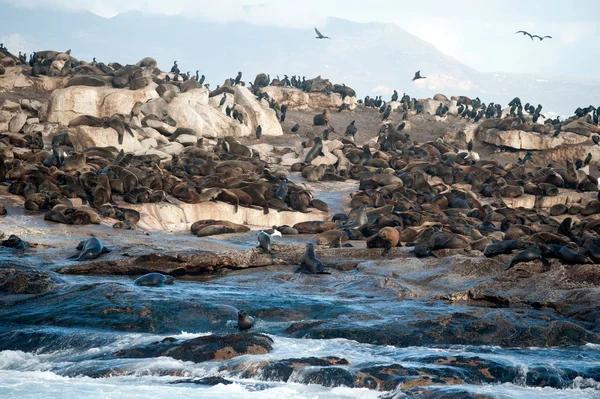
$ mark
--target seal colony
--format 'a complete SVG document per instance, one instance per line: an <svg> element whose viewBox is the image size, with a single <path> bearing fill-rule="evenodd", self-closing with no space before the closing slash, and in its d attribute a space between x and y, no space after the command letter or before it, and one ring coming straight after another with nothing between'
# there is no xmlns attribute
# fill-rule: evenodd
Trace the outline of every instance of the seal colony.
<svg viewBox="0 0 600 399"><path fill-rule="evenodd" d="M461 96L452 105L444 95L436 95L433 115L440 120L451 118L478 124L474 137L467 141L464 132L418 143L412 136L411 118L424 118L425 102L394 90L389 103L380 97L359 99L358 112L379 112L377 125L364 128L354 116L342 134L336 132L328 106L312 117L312 127L294 121L290 132L296 134L317 127L324 129L321 135L307 134L298 161L290 165L290 172L274 164L247 141L228 134L215 140L199 136L190 128L178 127L168 111L157 108L154 115L141 100L123 114L77 116L48 135L36 130L21 134L22 126L0 137L0 181L12 195L22 196L25 210L44 213L44 220L66 224L100 224L104 217L116 219L115 228L135 230L141 213L122 205L181 201L192 205L216 200L230 204L234 213L241 207L259 208L266 215L273 210L309 213L311 208L328 213L329 206L289 173L297 173L309 182L356 182L358 190L352 193L348 211L323 220L272 227L283 234L316 234L307 246L300 270L314 274L323 274L325 265L317 257L318 246L341 248L361 244L368 248L379 248L383 257L394 256L394 247L407 246L416 257L437 256L439 250L456 250L490 257L517 252L507 265L509 270L523 262L556 260L565 264L595 263L600 253L600 240L593 215L600 214L597 179L584 169L593 162L592 152L583 160L567 160L562 164L538 164L532 151L508 164L482 158L474 150L480 129L519 130L555 137L573 123L583 123L590 132L599 133L596 107L577 108L575 115L564 121L544 117L542 105L524 104L516 96L503 111L502 105ZM78 86L125 88L138 91L153 83L162 102L172 101L178 93L208 87L203 76L182 73L176 60L169 73L162 73L154 59L146 57L135 65L78 61L69 52L43 51L34 53L28 63L21 57L13 60L15 65L22 65L24 74L68 77L67 87ZM119 145L152 125L169 143L185 136L181 149L166 160L152 154L138 155L110 146L75 149L72 129L83 126L115 130ZM295 118L288 102L270 97L269 87L352 97L357 94L344 84L333 85L320 77L309 80L292 75L271 79L270 75L259 74L248 85L253 96L269 107L282 127L288 118ZM235 86L246 86L241 71L210 93L223 116L243 125L250 117L248 110L232 101ZM551 209L510 207L511 202L528 194L540 198L556 197L567 189L590 194L582 204L555 204ZM191 226L191 232L199 237L247 232L249 227L227 221L225 215L219 220L199 220ZM81 244L76 260L94 259L109 251L94 237ZM277 256L270 234L261 231L257 237L259 249L267 255ZM267 141L262 124L257 124L251 141ZM336 113L352 112L346 102ZM9 123L16 126L21 116L15 115ZM360 143L369 130L378 132ZM598 136L590 134L591 142L598 143ZM35 115L35 107L28 106L27 112ZM417 70L413 80L424 79ZM2 206L0 216L8 213ZM335 161L324 162L331 155Z"/></svg>

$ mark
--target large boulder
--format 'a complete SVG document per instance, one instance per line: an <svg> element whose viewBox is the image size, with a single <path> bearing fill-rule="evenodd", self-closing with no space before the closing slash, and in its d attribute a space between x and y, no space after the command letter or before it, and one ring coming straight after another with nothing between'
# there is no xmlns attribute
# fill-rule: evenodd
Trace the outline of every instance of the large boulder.
<svg viewBox="0 0 600 399"><path fill-rule="evenodd" d="M153 83L141 90L123 90L107 87L74 86L53 91L50 97L44 104L40 111L40 120L56 123L67 126L70 120L82 115L91 115L97 117L111 116L115 114L129 114L137 101L144 103L150 99L159 97L156 91L156 85Z"/></svg>
<svg viewBox="0 0 600 399"><path fill-rule="evenodd" d="M323 79L320 75L315 78L308 80L307 81L310 93L311 92L331 92L333 89L333 84L327 79Z"/></svg>
<svg viewBox="0 0 600 399"><path fill-rule="evenodd" d="M69 138L73 144L75 151L80 152L91 147L107 147L111 146L116 148L119 150L123 149L126 153L134 152L143 148L143 147L136 137L132 137L129 133L126 132L123 137L123 144L118 144L118 134L114 129L88 126L78 126L73 128L69 128ZM136 135L135 130L133 135Z"/></svg>
<svg viewBox="0 0 600 399"><path fill-rule="evenodd" d="M327 108L332 109L340 107L344 103L349 105L350 110L356 109L357 103L356 97L348 96L342 100L342 96L338 93L327 94L322 92L315 92L307 93L295 88L286 88L275 86L270 86L260 90L265 93L276 102L281 105L285 104L290 109L301 111L308 111L314 109L320 109Z"/></svg>
<svg viewBox="0 0 600 399"><path fill-rule="evenodd" d="M281 125L274 110L273 110L264 103L258 101L256 98L246 87L237 85L234 88L235 92L234 97L234 102L242 106L248 117L244 122L250 129L250 132L254 133L259 124L262 128L262 134L266 136L278 136L283 135Z"/></svg>
<svg viewBox="0 0 600 399"><path fill-rule="evenodd" d="M290 166L296 163L303 163L305 160L307 155L311 148L304 148L300 147L297 151L300 150L298 155L294 152L286 154L282 157L281 164L283 166ZM330 152L328 146L328 142L325 142L322 151L324 155L322 156L318 156L310 162L313 165L319 165L323 164L328 165L335 165L338 161L338 157Z"/></svg>
<svg viewBox="0 0 600 399"><path fill-rule="evenodd" d="M550 135L544 135L534 132L528 132L520 130L514 130L502 131L495 128L489 129L481 129L476 132L477 140L500 147L505 147L520 150L550 150L564 144L570 145L583 143L589 140L587 137L572 133L564 132L557 137Z"/></svg>
<svg viewBox="0 0 600 399"><path fill-rule="evenodd" d="M584 118L579 119L571 122L561 128L562 132L570 132L587 137L591 137L591 134L600 134L600 127L591 124L586 122Z"/></svg>
<svg viewBox="0 0 600 399"><path fill-rule="evenodd" d="M453 100L450 101L448 100L424 99L418 100L423 106L423 113L426 114L435 115L436 112L440 104L441 103L449 107L448 113L455 116L458 114L458 109L457 102Z"/></svg>

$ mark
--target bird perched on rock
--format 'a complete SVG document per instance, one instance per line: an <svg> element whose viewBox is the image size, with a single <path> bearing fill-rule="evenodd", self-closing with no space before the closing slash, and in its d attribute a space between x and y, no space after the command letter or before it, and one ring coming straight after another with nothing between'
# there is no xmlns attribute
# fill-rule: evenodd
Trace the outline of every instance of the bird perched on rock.
<svg viewBox="0 0 600 399"><path fill-rule="evenodd" d="M413 81L421 79L425 79L427 77L423 77L420 75L420 71L417 71L415 74L415 75L412 80Z"/></svg>
<svg viewBox="0 0 600 399"><path fill-rule="evenodd" d="M397 101L398 99L398 94L396 90L395 89L391 98L391 101Z"/></svg>
<svg viewBox="0 0 600 399"><path fill-rule="evenodd" d="M357 129L355 125L355 120L353 120L347 127L345 134L346 136L350 136L354 137L356 135L357 131Z"/></svg>
<svg viewBox="0 0 600 399"><path fill-rule="evenodd" d="M388 105L386 108L384 114L383 112L383 116L382 120L386 120L390 115L392 111L391 106Z"/></svg>
<svg viewBox="0 0 600 399"><path fill-rule="evenodd" d="M179 74L180 72L180 71L178 67L177 61L174 61L174 65L172 67L170 71L172 73Z"/></svg>
<svg viewBox="0 0 600 399"><path fill-rule="evenodd" d="M242 72L240 71L236 77L234 83L235 81L235 85L238 85L240 83L242 76Z"/></svg>
<svg viewBox="0 0 600 399"><path fill-rule="evenodd" d="M401 122L398 126L396 130L397 132L401 131L405 128L406 124L406 122Z"/></svg>
<svg viewBox="0 0 600 399"><path fill-rule="evenodd" d="M470 140L467 145L467 149L470 153L472 151L473 147L473 139L470 139Z"/></svg>
<svg viewBox="0 0 600 399"><path fill-rule="evenodd" d="M592 159L592 154L590 153L588 153L587 156L584 161L584 166L585 166L589 165Z"/></svg>
<svg viewBox="0 0 600 399"><path fill-rule="evenodd" d="M219 106L220 106L224 105L227 99L226 95L224 93L222 97L223 98L221 98Z"/></svg>
<svg viewBox="0 0 600 399"><path fill-rule="evenodd" d="M599 145L600 143L600 136L594 135L593 137L592 135L592 139L594 143L594 144Z"/></svg>
<svg viewBox="0 0 600 399"><path fill-rule="evenodd" d="M262 126L260 125L258 125L256 129L256 137L258 141L261 138L262 134Z"/></svg>
<svg viewBox="0 0 600 399"><path fill-rule="evenodd" d="M292 125L291 132L295 132L294 133L298 131L300 127L299 124L295 124L293 127Z"/></svg>

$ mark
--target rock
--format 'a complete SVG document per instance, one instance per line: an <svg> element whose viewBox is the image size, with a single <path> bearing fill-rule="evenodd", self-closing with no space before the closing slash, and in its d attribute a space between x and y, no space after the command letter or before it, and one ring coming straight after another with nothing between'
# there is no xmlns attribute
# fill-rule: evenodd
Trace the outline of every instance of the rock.
<svg viewBox="0 0 600 399"><path fill-rule="evenodd" d="M311 148L306 148L301 151L300 156L298 156L294 153L289 153L282 156L281 163L282 166L290 166L296 163L305 161L307 155ZM324 156L319 156L314 159L311 163L313 165L319 165L323 164L328 165L335 165L338 161L338 157L333 154L328 150L327 146L324 146L323 149Z"/></svg>
<svg viewBox="0 0 600 399"><path fill-rule="evenodd" d="M15 133L17 133L21 131L21 130L24 126L27 120L27 115L21 112L19 112L10 120L9 125L9 131Z"/></svg>
<svg viewBox="0 0 600 399"><path fill-rule="evenodd" d="M309 83L310 92L322 92L331 91L333 90L333 86L331 83L328 79L323 79L320 75L315 78L306 81Z"/></svg>
<svg viewBox="0 0 600 399"><path fill-rule="evenodd" d="M0 76L4 75L6 71L5 67L2 65L0 65Z"/></svg>
<svg viewBox="0 0 600 399"><path fill-rule="evenodd" d="M159 97L155 89L154 82L143 90L123 90L107 87L74 86L62 89L54 90L48 100L44 103L40 113L40 119L44 121L52 122L67 126L70 120L82 115L91 115L97 117L111 116L115 114L121 114L128 115L137 101L144 103L150 99Z"/></svg>
<svg viewBox="0 0 600 399"><path fill-rule="evenodd" d="M261 160L266 161L273 155L273 151L274 147L270 144L262 143L263 144L258 144L250 146L248 147L250 148L258 153Z"/></svg>
<svg viewBox="0 0 600 399"><path fill-rule="evenodd" d="M557 138L550 135L544 135L534 132L527 132L519 130L514 130L502 131L495 128L485 130L479 129L476 132L476 138L481 141L486 143L495 145L499 147L507 147L519 150L550 150L567 143L570 145L583 143L590 139L585 136L572 133L563 132Z"/></svg>
<svg viewBox="0 0 600 399"><path fill-rule="evenodd" d="M169 144L162 146L157 149L167 154L172 155L178 154L183 150L184 146L181 144L177 142L170 142Z"/></svg>
<svg viewBox="0 0 600 399"><path fill-rule="evenodd" d="M22 74L15 79L13 88L25 88L30 87L34 85L33 81L28 77Z"/></svg>
<svg viewBox="0 0 600 399"><path fill-rule="evenodd" d="M234 95L229 93L224 93L223 95L219 96L214 96L209 98L209 105L220 110L220 111L224 113L227 107L233 108L234 102ZM226 98L225 104L221 105L220 104L221 100L223 96L224 94Z"/></svg>
<svg viewBox="0 0 600 399"><path fill-rule="evenodd" d="M250 132L254 132L259 124L262 128L262 134L266 136L279 136L283 135L281 125L274 110L273 110L263 103L258 101L254 95L245 87L236 85L234 88L235 92L234 97L234 102L242 106L248 118L243 122L249 127Z"/></svg>
<svg viewBox="0 0 600 399"><path fill-rule="evenodd" d="M439 93L434 95L433 100L440 102L446 102L451 101L444 95Z"/></svg>
<svg viewBox="0 0 600 399"><path fill-rule="evenodd" d="M13 67L17 66L15 60L11 57L5 57L1 59L0 60L0 65L6 68Z"/></svg>
<svg viewBox="0 0 600 399"><path fill-rule="evenodd" d="M5 100L5 101L2 106L2 109L11 112L16 112L20 110L20 104L9 100Z"/></svg>
<svg viewBox="0 0 600 399"><path fill-rule="evenodd" d="M325 141L324 143L327 148L330 151L328 152L332 152L337 149L341 149L345 146L344 145L341 141L336 139L336 140Z"/></svg>
<svg viewBox="0 0 600 399"><path fill-rule="evenodd" d="M143 140L139 143L143 146L142 147L149 149L158 147L158 143L156 139L152 138L147 138Z"/></svg>
<svg viewBox="0 0 600 399"><path fill-rule="evenodd" d="M20 104L23 109L29 110L34 112L38 112L42 107L43 105L40 101L27 99L22 99Z"/></svg>
<svg viewBox="0 0 600 399"><path fill-rule="evenodd" d="M168 136L172 134L176 131L176 127L172 126L169 125L161 121L153 120L154 119L149 119L145 121L146 126L156 130L160 133Z"/></svg>
<svg viewBox="0 0 600 399"><path fill-rule="evenodd" d="M37 124L39 123L39 119L37 118L29 118L26 120L26 124L29 125Z"/></svg>
<svg viewBox="0 0 600 399"><path fill-rule="evenodd" d="M77 86L82 86L99 87L106 86L106 81L98 77L91 75L77 75L69 80L66 87Z"/></svg>
<svg viewBox="0 0 600 399"><path fill-rule="evenodd" d="M132 137L129 133L125 132L122 145L118 144L118 134L113 128L106 128L86 126L78 126L74 128L69 128L69 137L76 151L80 152L91 147L105 147L112 146L118 149L123 149L126 153L133 152L142 148L142 146L136 137Z"/></svg>
<svg viewBox="0 0 600 399"><path fill-rule="evenodd" d="M337 93L328 94L320 92L316 92L306 93L298 89L292 88L286 88L274 86L269 86L260 91L267 93L275 101L279 104L285 104L290 109L302 111L307 111L315 109L320 110L327 108L331 109L340 107L344 103L348 104L350 110L354 110L357 105L356 97L349 96L342 100L341 95Z"/></svg>
<svg viewBox="0 0 600 399"><path fill-rule="evenodd" d="M0 270L0 293L7 295L40 294L51 290L62 284L62 280L51 273L39 270L19 270L11 268L9 264L5 264Z"/></svg>
<svg viewBox="0 0 600 399"><path fill-rule="evenodd" d="M186 134L182 134L177 137L174 141L178 143L183 145L188 144L194 144L198 141L198 137L196 135Z"/></svg>
<svg viewBox="0 0 600 399"><path fill-rule="evenodd" d="M272 349L273 340L266 335L247 333L222 336L212 335L204 336L180 342L174 338L166 338L161 341L142 347L121 350L115 354L115 356L125 358L142 358L166 356L183 361L189 361L198 363L215 360L221 361L244 355L263 355L269 353Z"/></svg>

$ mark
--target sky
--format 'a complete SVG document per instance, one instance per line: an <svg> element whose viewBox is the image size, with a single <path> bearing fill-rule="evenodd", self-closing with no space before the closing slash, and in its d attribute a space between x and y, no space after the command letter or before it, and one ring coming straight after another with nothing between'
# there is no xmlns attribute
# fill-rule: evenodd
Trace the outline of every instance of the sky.
<svg viewBox="0 0 600 399"><path fill-rule="evenodd" d="M437 47L440 51L481 72L529 73L599 79L596 65L600 64L600 25L595 1L530 0L526 2L511 0L499 2L459 2L444 0L411 1L397 0L181 0L174 1L134 0L0 0L2 2L21 7L47 7L68 11L90 11L98 15L109 18L123 12L132 11L160 14L181 14L189 17L221 21L245 20L253 23L306 28L323 24L327 15L357 22L378 22L393 23ZM526 30L534 34L554 36L552 40L532 41L527 37L514 34L519 30Z"/></svg>

